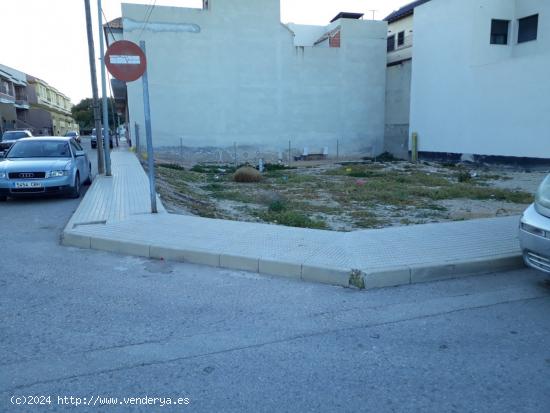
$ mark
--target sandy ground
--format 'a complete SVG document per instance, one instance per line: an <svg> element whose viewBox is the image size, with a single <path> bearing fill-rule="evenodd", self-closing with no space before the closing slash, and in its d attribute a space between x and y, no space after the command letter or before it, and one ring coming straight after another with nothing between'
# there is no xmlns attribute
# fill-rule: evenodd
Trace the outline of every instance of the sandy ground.
<svg viewBox="0 0 550 413"><path fill-rule="evenodd" d="M527 207L528 203L516 203L489 199L485 200L469 199L448 199L434 202L435 206L429 209L410 207L397 207L393 205L370 205L368 211L375 218L371 225L363 223L359 226L355 211L365 212L365 206L359 204L343 207L334 199L331 193L318 187L311 191L312 183L300 182L283 194L286 198L295 199L300 198L300 191L304 190L308 195L299 200L311 205L315 211L310 213L311 218L325 221L328 229L339 231L351 231L360 229L407 225L432 222L439 222L503 216L518 215ZM164 202L171 212L182 214L195 214L237 220L262 222L254 212L265 207L265 205L213 197L211 193L204 190L204 182L187 182L193 193L183 193L175 191L168 182L159 179L159 189ZM540 183L549 171L540 168L534 171L506 166L473 165L467 164L466 168L473 177L489 177L484 181L488 189L497 188L534 193ZM303 176L313 175L317 177L321 175L326 182L337 180L337 176L325 175L326 171L341 167L341 164L317 162L313 163L302 163L292 173ZM436 163L424 163L413 167L423 172L436 175L447 175L451 172L447 166ZM278 195L262 188L248 186L244 192L248 195L253 195L260 199L267 199ZM407 162L388 162L380 166L384 169L401 173L412 166ZM223 182L228 185L236 185L233 183ZM220 179L224 181L223 172Z"/></svg>

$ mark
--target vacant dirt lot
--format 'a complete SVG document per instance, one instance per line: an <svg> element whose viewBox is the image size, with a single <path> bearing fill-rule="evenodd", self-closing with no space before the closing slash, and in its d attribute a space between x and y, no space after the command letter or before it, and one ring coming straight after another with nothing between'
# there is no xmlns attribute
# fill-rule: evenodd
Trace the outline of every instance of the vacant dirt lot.
<svg viewBox="0 0 550 413"><path fill-rule="evenodd" d="M189 170L173 163L159 163L157 173L159 188L163 201L172 212L236 220L273 223L284 225L345 231L362 229L520 214L533 198L533 194L546 172L522 171L510 168L473 165L428 163L414 164L407 162L379 162L368 161L359 163L303 165L290 168L280 165L268 165L259 183L238 183L233 180L234 167L227 165L196 165Z"/></svg>

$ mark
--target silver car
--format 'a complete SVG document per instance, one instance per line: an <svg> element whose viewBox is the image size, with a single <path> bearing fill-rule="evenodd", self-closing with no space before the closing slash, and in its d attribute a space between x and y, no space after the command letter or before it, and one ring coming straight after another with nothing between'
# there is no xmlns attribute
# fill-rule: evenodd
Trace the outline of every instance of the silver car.
<svg viewBox="0 0 550 413"><path fill-rule="evenodd" d="M519 239L525 263L531 267L544 272L550 274L550 173L543 181L537 191L535 198L535 202L525 210L520 220Z"/></svg>
<svg viewBox="0 0 550 413"><path fill-rule="evenodd" d="M80 197L81 189L81 183L88 184L92 181L91 163L84 149L71 137L35 137L21 139L15 142L0 162L0 201L4 201L9 197L14 197L20 195L65 194L75 198Z"/></svg>
<svg viewBox="0 0 550 413"><path fill-rule="evenodd" d="M7 152L13 143L18 140L24 138L33 136L29 130L10 130L12 131L7 131L3 133L2 137L0 139L0 152Z"/></svg>

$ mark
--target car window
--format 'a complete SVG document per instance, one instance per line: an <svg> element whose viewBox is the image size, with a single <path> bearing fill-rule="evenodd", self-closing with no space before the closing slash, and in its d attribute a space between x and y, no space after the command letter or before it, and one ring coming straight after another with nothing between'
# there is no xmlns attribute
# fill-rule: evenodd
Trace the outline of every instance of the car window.
<svg viewBox="0 0 550 413"><path fill-rule="evenodd" d="M28 133L24 131L8 131L3 134L3 140L17 140L25 137L29 137Z"/></svg>
<svg viewBox="0 0 550 413"><path fill-rule="evenodd" d="M7 155L7 159L14 158L70 158L71 156L70 148L68 143L63 141L56 141L30 140L28 141L21 141L17 142L12 146Z"/></svg>
<svg viewBox="0 0 550 413"><path fill-rule="evenodd" d="M77 140L74 140L74 144L79 151L83 151L84 150L83 148Z"/></svg>
<svg viewBox="0 0 550 413"><path fill-rule="evenodd" d="M72 138L70 142L73 152L73 153L76 157L76 153L78 152L82 152L83 150L83 148L73 139Z"/></svg>
<svg viewBox="0 0 550 413"><path fill-rule="evenodd" d="M75 144L74 143L72 139L70 142L70 145L73 152L73 155L76 156L76 153L79 151Z"/></svg>

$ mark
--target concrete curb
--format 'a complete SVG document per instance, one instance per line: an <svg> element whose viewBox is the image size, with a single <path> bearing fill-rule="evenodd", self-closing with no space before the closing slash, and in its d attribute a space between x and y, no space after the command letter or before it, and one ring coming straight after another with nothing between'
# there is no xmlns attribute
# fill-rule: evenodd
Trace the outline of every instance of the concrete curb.
<svg viewBox="0 0 550 413"><path fill-rule="evenodd" d="M354 287L370 289L449 279L498 271L514 270L524 266L522 255L519 251L514 254L465 260L447 261L417 265L393 267L349 269L310 265L271 259L246 256L240 256L201 250L180 249L167 246L147 244L118 239L85 235L65 228L61 241L62 245L88 249L93 249L148 258L169 260L258 273L346 287ZM358 274L362 281L358 283L356 276L352 281L352 274Z"/></svg>

